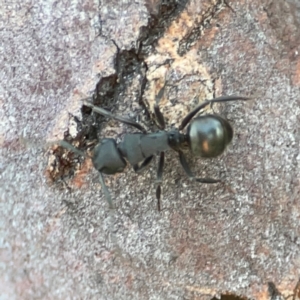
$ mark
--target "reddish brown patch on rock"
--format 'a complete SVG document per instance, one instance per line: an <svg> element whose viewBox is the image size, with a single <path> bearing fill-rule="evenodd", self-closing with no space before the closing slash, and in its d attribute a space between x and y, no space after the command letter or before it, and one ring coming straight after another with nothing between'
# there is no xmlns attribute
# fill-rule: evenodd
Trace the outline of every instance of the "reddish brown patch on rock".
<svg viewBox="0 0 300 300"><path fill-rule="evenodd" d="M90 171L93 167L91 159L87 158L86 158L82 164L80 170L77 172L76 173L74 178L72 179L71 184L78 188L80 188L84 185L87 185L86 176Z"/></svg>
<svg viewBox="0 0 300 300"><path fill-rule="evenodd" d="M293 62L295 65L295 70L293 74L292 75L292 81L293 85L298 86L300 86L300 57L298 57L298 59Z"/></svg>

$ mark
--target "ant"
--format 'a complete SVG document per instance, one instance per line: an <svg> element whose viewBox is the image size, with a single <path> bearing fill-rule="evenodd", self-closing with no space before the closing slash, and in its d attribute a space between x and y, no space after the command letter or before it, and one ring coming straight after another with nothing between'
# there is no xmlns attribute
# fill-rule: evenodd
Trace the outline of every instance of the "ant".
<svg viewBox="0 0 300 300"><path fill-rule="evenodd" d="M102 173L110 175L123 172L128 162L133 168L135 172L139 173L150 164L155 154L159 151L160 157L157 172L157 182L156 194L158 211L161 210L160 200L161 196L161 187L164 162L164 152L171 149L178 153L180 162L187 176L192 180L203 183L217 183L221 180L210 178L196 178L190 169L182 150L189 149L193 155L208 158L216 157L223 153L226 147L231 141L233 137L233 130L229 122L220 116L215 114L200 115L195 118L193 117L207 106L222 102L242 100L250 100L250 97L236 96L223 96L205 101L199 105L184 117L178 129L174 128L169 131L165 131L165 119L159 108L158 103L165 91L163 86L156 97L156 103L154 106L154 112L160 131L156 132L150 133L140 124L134 121L124 117L115 115L100 107L95 106L90 100L90 98L84 99L84 105L90 108L95 112L104 116L132 126L142 132L140 133L125 134L123 140L117 144L116 139L108 138L104 138L95 147L91 158L95 169L99 171L100 177L100 182L110 208L114 208L110 194L104 182ZM60 145L82 155L87 156L85 154L62 140ZM188 124L186 133L180 133Z"/></svg>

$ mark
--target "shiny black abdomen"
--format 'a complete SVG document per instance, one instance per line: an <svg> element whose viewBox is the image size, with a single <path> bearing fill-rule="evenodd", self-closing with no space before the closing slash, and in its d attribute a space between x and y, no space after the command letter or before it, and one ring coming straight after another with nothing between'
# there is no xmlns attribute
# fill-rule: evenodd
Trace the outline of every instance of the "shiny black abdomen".
<svg viewBox="0 0 300 300"><path fill-rule="evenodd" d="M233 135L233 131L230 125L226 120L219 116L215 115L207 115L203 116L199 116L192 121L188 127L187 132L187 136L190 149L193 155L198 156L210 158L211 157L215 157L223 153L223 152L232 139Z"/></svg>

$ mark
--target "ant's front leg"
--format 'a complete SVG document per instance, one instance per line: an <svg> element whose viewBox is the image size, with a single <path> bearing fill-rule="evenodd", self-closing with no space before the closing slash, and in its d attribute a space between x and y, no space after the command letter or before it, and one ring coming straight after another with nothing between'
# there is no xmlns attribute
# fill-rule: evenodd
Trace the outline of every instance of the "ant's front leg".
<svg viewBox="0 0 300 300"><path fill-rule="evenodd" d="M134 121L124 117L115 115L108 111L100 107L96 106L92 103L89 101L85 100L84 103L85 106L89 107L95 112L109 118L116 120L125 124L130 125L136 128L146 134L147 132L147 130L140 124Z"/></svg>
<svg viewBox="0 0 300 300"><path fill-rule="evenodd" d="M110 209L115 209L114 205L112 201L111 196L108 190L108 189L105 184L103 176L101 172L99 172L100 183L103 191L105 195L107 201Z"/></svg>

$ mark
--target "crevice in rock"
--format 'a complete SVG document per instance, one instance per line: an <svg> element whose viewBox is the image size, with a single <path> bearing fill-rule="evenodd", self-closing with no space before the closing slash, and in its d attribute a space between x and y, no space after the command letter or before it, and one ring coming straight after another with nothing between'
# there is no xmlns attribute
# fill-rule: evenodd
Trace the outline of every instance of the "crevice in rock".
<svg viewBox="0 0 300 300"><path fill-rule="evenodd" d="M94 104L105 108L111 110L118 101L135 76L139 75L141 87L136 97L140 105L144 107L142 99L147 80L145 75L147 71L147 66L144 59L154 50L156 42L163 34L170 24L183 10L188 2L187 0L162 0L157 2L154 7L152 2L146 0L146 6L150 15L148 25L140 28L140 35L137 41L137 48L133 48L129 50L123 50L119 49L116 42L112 40L117 49L117 54L115 58L115 74L101 78L97 85L93 99ZM64 140L84 151L93 147L98 135L101 131L102 123L105 122L105 118L97 114L92 114L91 109L83 105L82 108L82 120L74 119L74 121L77 125L77 130L78 134L74 137L69 131L66 132ZM67 179L70 175L74 174L74 169L80 169L82 161L71 150L58 148L51 153L57 158L52 158L55 164L48 162L48 166L47 170L48 176L52 181ZM182 55L186 52L195 40L199 39L202 29L208 24L210 19L224 7L225 3L223 0L219 0L217 4L209 7L202 22L196 25L192 32L181 41L178 51ZM100 29L101 27L101 11L99 15ZM63 166L63 172L59 169Z"/></svg>

